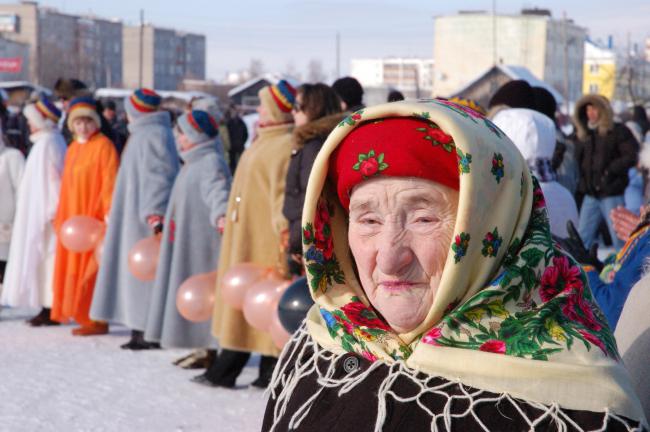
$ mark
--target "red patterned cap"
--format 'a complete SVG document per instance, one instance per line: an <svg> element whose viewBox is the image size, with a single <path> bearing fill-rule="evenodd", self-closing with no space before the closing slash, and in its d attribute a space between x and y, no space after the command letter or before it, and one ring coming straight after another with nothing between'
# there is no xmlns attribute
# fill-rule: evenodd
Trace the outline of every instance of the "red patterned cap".
<svg viewBox="0 0 650 432"><path fill-rule="evenodd" d="M349 209L350 193L353 187L365 180L378 176L401 177L413 177L425 179L459 190L458 158L453 137L445 132L433 122L424 119L398 117L372 121L361 125L347 135L333 153L330 162L329 174L336 186L339 199L343 207Z"/></svg>

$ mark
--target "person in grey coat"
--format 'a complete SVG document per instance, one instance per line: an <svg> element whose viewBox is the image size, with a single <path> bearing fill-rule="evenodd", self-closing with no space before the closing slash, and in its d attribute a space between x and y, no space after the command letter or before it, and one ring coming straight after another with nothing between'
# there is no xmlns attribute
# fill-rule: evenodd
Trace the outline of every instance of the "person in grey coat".
<svg viewBox="0 0 650 432"><path fill-rule="evenodd" d="M175 131L177 148L184 163L174 184L165 218L166 223L163 231L161 252L149 309L145 334L145 340L159 343L166 348L216 348L216 341L210 333L210 321L198 323L189 321L180 315L176 305L177 292L184 281L193 276L214 271L218 262L224 218L226 212L231 184L231 173L221 152L217 122L206 111L194 110L179 118Z"/></svg>
<svg viewBox="0 0 650 432"><path fill-rule="evenodd" d="M94 319L120 323L132 329L131 340L121 347L127 349L147 349L157 347L144 341L143 335L146 325L146 319L153 282L140 281L129 271L128 262L129 252L138 241L161 232L165 213L173 184L179 169L179 161L172 132L170 116L166 111L159 111L161 97L150 89L138 89L124 101L129 123L130 136L122 155L122 159L114 192L111 211L109 215L108 228L104 242L104 250L94 293L90 314Z"/></svg>

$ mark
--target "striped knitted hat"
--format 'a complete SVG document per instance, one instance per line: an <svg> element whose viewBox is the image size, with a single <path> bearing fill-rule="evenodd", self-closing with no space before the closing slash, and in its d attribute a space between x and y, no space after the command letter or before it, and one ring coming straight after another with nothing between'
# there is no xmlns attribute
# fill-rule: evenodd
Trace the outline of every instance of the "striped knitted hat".
<svg viewBox="0 0 650 432"><path fill-rule="evenodd" d="M449 101L465 107L469 108L478 113L485 116L487 112L478 102L472 99L465 98L459 97L453 97L449 99Z"/></svg>
<svg viewBox="0 0 650 432"><path fill-rule="evenodd" d="M216 137L219 132L217 123L211 115L204 111L194 110L183 115L179 118L177 123L183 134L186 135L191 142L196 144L204 142Z"/></svg>
<svg viewBox="0 0 650 432"><path fill-rule="evenodd" d="M296 97L296 89L285 80L281 80L276 84L262 88L258 93L261 103L269 114L272 123L283 123L292 121L291 111L294 105Z"/></svg>
<svg viewBox="0 0 650 432"><path fill-rule="evenodd" d="M98 128L101 127L101 121L97 109L95 100L90 96L80 96L72 99L68 108L67 119L67 124L69 129L73 131L73 123L75 119L82 117L89 117L96 122Z"/></svg>
<svg viewBox="0 0 650 432"><path fill-rule="evenodd" d="M23 113L33 127L37 129L46 129L55 125L59 120L61 116L61 111L44 95L40 95L39 99L34 103L26 105L23 111Z"/></svg>
<svg viewBox="0 0 650 432"><path fill-rule="evenodd" d="M141 88L136 90L129 96L125 98L124 106L128 115L135 119L135 118L158 111L162 100L161 96L159 95L153 90L145 88Z"/></svg>

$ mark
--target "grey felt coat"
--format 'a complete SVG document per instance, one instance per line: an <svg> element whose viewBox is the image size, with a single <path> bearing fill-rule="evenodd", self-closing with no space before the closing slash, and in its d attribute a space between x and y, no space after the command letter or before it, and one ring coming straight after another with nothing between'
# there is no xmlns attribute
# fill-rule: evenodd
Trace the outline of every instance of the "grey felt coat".
<svg viewBox="0 0 650 432"><path fill-rule="evenodd" d="M176 306L176 295L181 284L190 277L202 273L208 273L215 270L218 262L221 243L221 237L216 228L216 220L226 213L231 183L231 174L225 161L217 149L216 140L181 154L185 162L175 182L165 218L166 222L163 234L163 243L148 315L145 340L159 342L164 347L192 348L215 347L217 343L210 333L210 321L195 324L183 318L179 313Z"/></svg>
<svg viewBox="0 0 650 432"><path fill-rule="evenodd" d="M129 125L130 137L124 150L113 195L103 253L93 297L90 313L91 319L121 323L134 330L144 331L153 281L145 282L136 279L130 272L128 266L128 256L131 249L138 241L153 235L152 229L147 223L147 217L154 215L164 215L174 181L179 169L179 160L172 131L170 118L168 112L158 112L138 118Z"/></svg>

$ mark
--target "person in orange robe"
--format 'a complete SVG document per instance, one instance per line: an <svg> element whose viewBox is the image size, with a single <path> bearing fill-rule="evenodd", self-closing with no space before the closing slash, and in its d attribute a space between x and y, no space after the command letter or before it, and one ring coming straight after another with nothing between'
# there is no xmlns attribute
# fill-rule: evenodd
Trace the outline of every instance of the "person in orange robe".
<svg viewBox="0 0 650 432"><path fill-rule="evenodd" d="M90 97L84 96L73 99L70 104L67 121L68 126L75 136L67 151L62 178L59 205L53 222L55 230L58 234L64 222L74 216L88 216L104 221L109 213L119 161L113 142L99 131L101 122L95 107L95 101ZM75 321L81 326L72 330L72 334L82 336L108 333L108 323L90 320L89 314L98 268L98 264L93 251L78 253L67 250L58 238L57 245L55 267L53 281L54 296L51 314L53 320L61 322Z"/></svg>

